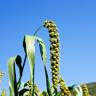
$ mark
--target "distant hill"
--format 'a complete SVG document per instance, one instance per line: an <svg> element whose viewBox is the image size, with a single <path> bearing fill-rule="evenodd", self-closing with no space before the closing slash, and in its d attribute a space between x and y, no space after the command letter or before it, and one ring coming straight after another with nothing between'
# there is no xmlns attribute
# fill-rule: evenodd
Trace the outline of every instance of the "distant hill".
<svg viewBox="0 0 96 96"><path fill-rule="evenodd" d="M90 95L92 96L96 96L96 82L91 82L93 83L89 83L87 84L89 91Z"/></svg>

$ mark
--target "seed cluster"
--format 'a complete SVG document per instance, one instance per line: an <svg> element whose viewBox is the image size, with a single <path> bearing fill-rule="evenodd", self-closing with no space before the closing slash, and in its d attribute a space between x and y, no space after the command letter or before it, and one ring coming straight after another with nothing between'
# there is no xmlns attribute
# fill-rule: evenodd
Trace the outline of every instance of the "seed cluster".
<svg viewBox="0 0 96 96"><path fill-rule="evenodd" d="M88 89L86 84L84 84L81 86L83 91L83 96L89 96L89 94Z"/></svg>
<svg viewBox="0 0 96 96"><path fill-rule="evenodd" d="M63 79L60 78L59 84L60 83L61 96L71 96L71 94L66 84Z"/></svg>
<svg viewBox="0 0 96 96"><path fill-rule="evenodd" d="M53 86L55 89L58 85L58 81L59 67L59 44L58 31L56 26L54 22L49 20L47 20L45 21L43 26L47 28L48 28L50 39L50 50L51 58L50 56L51 65L51 69L52 71L51 70L52 74L52 80Z"/></svg>
<svg viewBox="0 0 96 96"><path fill-rule="evenodd" d="M4 73L0 71L0 83L1 85L2 78L4 75Z"/></svg>

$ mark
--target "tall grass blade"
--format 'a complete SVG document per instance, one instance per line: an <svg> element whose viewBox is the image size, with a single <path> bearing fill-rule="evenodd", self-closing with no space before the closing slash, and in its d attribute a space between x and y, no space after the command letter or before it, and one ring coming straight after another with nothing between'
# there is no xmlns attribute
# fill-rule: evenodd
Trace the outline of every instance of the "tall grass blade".
<svg viewBox="0 0 96 96"><path fill-rule="evenodd" d="M48 74L45 64L44 66L46 79L46 83L47 91L49 96L53 96L52 95L50 84Z"/></svg>
<svg viewBox="0 0 96 96"><path fill-rule="evenodd" d="M23 42L25 53L26 55L27 53L27 56L30 68L30 79L32 85L33 83L33 90L32 94L34 94L34 74L35 68L34 70L35 60L35 36L31 36L27 35L24 37L24 42Z"/></svg>
<svg viewBox="0 0 96 96"><path fill-rule="evenodd" d="M21 58L18 54L17 56L11 57L8 61L8 68L9 82L10 96L18 96L18 89L16 76L15 65L16 63L17 65L18 66L20 75L22 74L22 67L21 62Z"/></svg>
<svg viewBox="0 0 96 96"><path fill-rule="evenodd" d="M33 88L34 86L34 77L35 67L34 69L35 65L35 42L36 44L35 40L36 41L39 43L40 51L43 63L44 63L45 74L46 78L47 91L49 95L49 96L53 96L51 94L50 82L49 81L47 70L45 65L46 63L46 47L42 39L35 36L31 36L27 35L24 37L24 44L23 42L25 53L26 51L27 57L29 62L31 75L29 76L31 76L30 79L33 85ZM33 89L33 95L34 93L34 88Z"/></svg>
<svg viewBox="0 0 96 96"><path fill-rule="evenodd" d="M49 96L52 96L51 87L50 88L50 83L47 70L46 67L46 47L42 39L37 37L36 37L38 44L39 42L40 51L42 59L44 65L45 75L46 79L46 83L47 91Z"/></svg>
<svg viewBox="0 0 96 96"><path fill-rule="evenodd" d="M36 39L39 44L40 51L42 60L44 65L46 64L46 58L47 60L46 56L47 58L46 47L42 39L38 37L36 37Z"/></svg>

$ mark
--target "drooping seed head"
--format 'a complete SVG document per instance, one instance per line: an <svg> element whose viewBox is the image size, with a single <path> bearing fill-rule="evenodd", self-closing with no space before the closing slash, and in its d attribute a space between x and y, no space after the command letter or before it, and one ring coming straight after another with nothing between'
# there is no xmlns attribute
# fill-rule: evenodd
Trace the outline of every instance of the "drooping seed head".
<svg viewBox="0 0 96 96"><path fill-rule="evenodd" d="M59 70L59 43L58 32L56 24L52 21L48 20L46 20L43 25L44 27L48 28L50 40L50 50L51 58L50 56L51 66L52 79L53 87L56 88L57 88L59 79L58 80Z"/></svg>

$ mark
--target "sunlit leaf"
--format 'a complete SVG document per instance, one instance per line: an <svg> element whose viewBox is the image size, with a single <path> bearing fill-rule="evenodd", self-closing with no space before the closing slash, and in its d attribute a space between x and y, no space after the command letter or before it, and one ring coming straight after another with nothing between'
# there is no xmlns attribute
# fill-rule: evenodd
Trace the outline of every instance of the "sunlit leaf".
<svg viewBox="0 0 96 96"><path fill-rule="evenodd" d="M35 69L34 70L35 60L35 36L31 36L27 35L24 37L24 39L23 43L25 52L27 55L28 60L30 68L30 80L34 87L34 71ZM33 92L34 90L34 89L33 87ZM34 94L34 92L32 93Z"/></svg>
<svg viewBox="0 0 96 96"><path fill-rule="evenodd" d="M49 81L47 70L45 65L46 63L46 47L42 39L40 38L39 37L26 35L24 38L24 40L23 44L25 52L26 52L30 67L30 70L31 74L30 79L34 87L34 71L35 73L34 69L35 71L34 67L35 63L35 45L36 41L39 43L40 51L43 63L44 63L45 74L46 78L46 83L48 94L50 94L50 96L51 96L50 82ZM33 87L33 92L34 90L34 89Z"/></svg>
<svg viewBox="0 0 96 96"><path fill-rule="evenodd" d="M22 73L22 67L21 62L21 58L18 54L17 56L11 57L8 61L8 69L9 81L10 95L11 96L16 96L14 95L18 96L18 92L17 83L16 73L15 68L15 64L17 64L17 67L18 65L20 76Z"/></svg>
<svg viewBox="0 0 96 96"><path fill-rule="evenodd" d="M36 37L37 42L39 43L40 51L43 63L46 64L46 47L42 39L38 37Z"/></svg>
<svg viewBox="0 0 96 96"><path fill-rule="evenodd" d="M45 74L46 79L46 83L47 91L49 96L52 96L51 87L50 88L50 83L47 70L46 65L46 53L47 55L46 51L46 47L42 39L37 37L36 38L39 44L40 50L41 55L44 66Z"/></svg>

